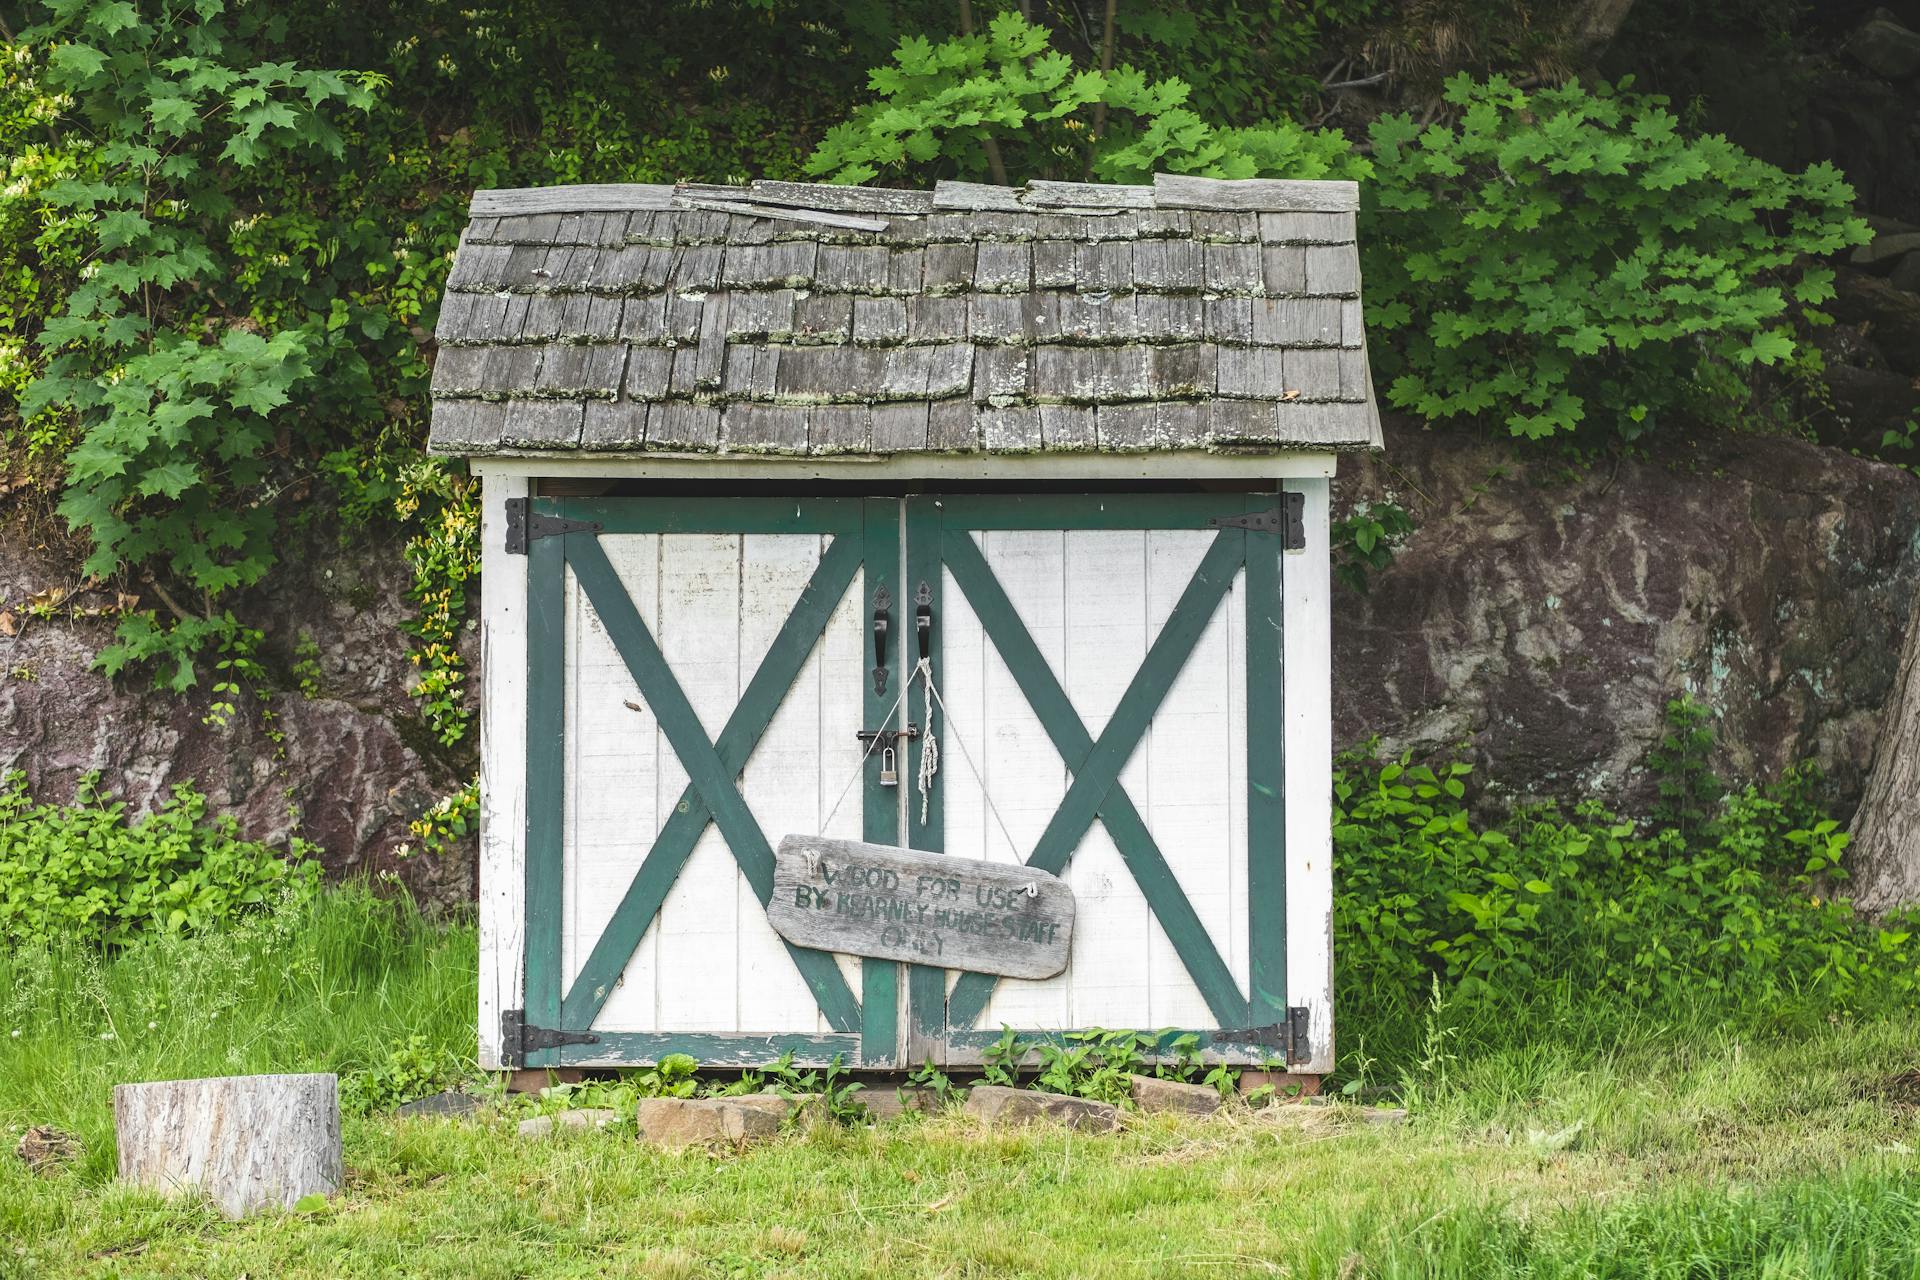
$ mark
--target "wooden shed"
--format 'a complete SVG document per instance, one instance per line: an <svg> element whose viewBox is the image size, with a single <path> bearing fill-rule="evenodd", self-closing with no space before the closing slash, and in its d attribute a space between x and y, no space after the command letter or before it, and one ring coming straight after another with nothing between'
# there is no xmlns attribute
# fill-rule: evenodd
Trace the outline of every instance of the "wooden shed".
<svg viewBox="0 0 1920 1280"><path fill-rule="evenodd" d="M1329 486L1339 452L1381 447L1362 328L1352 183L1160 178L1150 185L942 183L924 192L760 182L747 187L583 186L477 192L439 316L431 447L469 460L484 486L480 1053L485 1065L630 1065L685 1051L706 1064L758 1065L781 1053L865 1068L975 1063L1006 1026L1031 1035L1095 1028L1197 1033L1212 1057L1331 1070ZM1013 941L963 936L976 916L920 911L915 963L803 946L777 933L767 914L782 840L816 835L933 852L960 871L982 861L1058 874L1076 913L1061 973L1010 978ZM822 911L900 911L898 901L821 895Z"/></svg>

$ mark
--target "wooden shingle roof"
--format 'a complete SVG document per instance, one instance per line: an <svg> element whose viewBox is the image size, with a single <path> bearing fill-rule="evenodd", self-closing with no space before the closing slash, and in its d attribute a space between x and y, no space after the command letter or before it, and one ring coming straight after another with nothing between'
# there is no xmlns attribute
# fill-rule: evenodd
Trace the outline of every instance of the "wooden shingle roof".
<svg viewBox="0 0 1920 1280"><path fill-rule="evenodd" d="M945 452L1364 449L1382 444L1362 328L1352 182L1218 181L1162 175L1150 186L1035 182L1021 189L942 182L930 192L763 182L746 187L578 186L477 192L442 302L433 382L432 451L460 455L662 451L816 455Z"/></svg>

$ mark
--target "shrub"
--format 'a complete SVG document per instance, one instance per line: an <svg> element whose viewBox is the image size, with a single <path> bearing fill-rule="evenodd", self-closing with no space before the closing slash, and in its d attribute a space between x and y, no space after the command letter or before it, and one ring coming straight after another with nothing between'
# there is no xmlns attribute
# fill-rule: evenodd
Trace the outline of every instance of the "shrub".
<svg viewBox="0 0 1920 1280"><path fill-rule="evenodd" d="M1387 339L1373 351L1391 403L1431 419L1493 414L1516 436L1545 437L1601 416L1628 439L1651 428L1661 413L1691 398L1746 399L1739 371L1792 355L1791 306L1810 308L1832 297L1832 271L1801 262L1865 241L1868 228L1849 211L1853 193L1833 166L1822 161L1796 176L1766 164L1720 136L1684 137L1662 97L1573 84L1530 93L1497 76L1480 84L1462 75L1448 80L1445 95L1459 122L1418 128L1406 115L1384 115L1371 126L1374 180L1363 188L1363 247L1369 326Z"/></svg>
<svg viewBox="0 0 1920 1280"><path fill-rule="evenodd" d="M1361 756L1344 757L1335 774L1335 927L1342 1015L1373 1026L1418 1013L1437 977L1436 1000L1460 1011L1514 1014L1552 999L1628 1006L1653 1017L1707 1003L1763 1019L1858 1009L1920 995L1920 950L1905 922L1868 922L1830 893L1848 837L1812 805L1809 769L1790 770L1781 780L1735 792L1692 834L1670 825L1644 830L1595 804L1527 809L1498 824L1478 824L1465 808L1467 765L1428 766Z"/></svg>
<svg viewBox="0 0 1920 1280"><path fill-rule="evenodd" d="M309 895L319 882L319 865L308 858L313 847L295 838L287 854L240 838L232 817L205 818L206 798L183 783L157 812L128 823L123 803L98 790L96 777L84 780L71 806L37 804L27 794L24 775L15 771L0 781L0 934L15 942L77 935L110 945L125 944L146 933L196 931L224 925L287 894Z"/></svg>

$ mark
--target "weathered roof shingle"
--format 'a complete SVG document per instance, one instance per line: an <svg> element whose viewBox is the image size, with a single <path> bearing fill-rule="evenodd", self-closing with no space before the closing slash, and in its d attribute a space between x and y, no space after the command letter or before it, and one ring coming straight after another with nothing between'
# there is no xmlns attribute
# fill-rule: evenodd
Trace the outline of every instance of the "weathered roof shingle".
<svg viewBox="0 0 1920 1280"><path fill-rule="evenodd" d="M931 193L762 181L745 187L579 186L477 192L442 302L433 385L432 450L448 454L698 451L786 454L1379 448L1382 439L1367 368L1351 182L1218 181L1162 175L1149 187L1035 181L1022 190L943 181Z"/></svg>

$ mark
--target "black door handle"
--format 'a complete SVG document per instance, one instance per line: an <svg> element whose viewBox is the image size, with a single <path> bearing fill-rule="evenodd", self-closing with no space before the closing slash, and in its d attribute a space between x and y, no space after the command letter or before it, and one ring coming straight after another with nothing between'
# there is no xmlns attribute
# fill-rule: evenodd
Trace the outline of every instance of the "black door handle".
<svg viewBox="0 0 1920 1280"><path fill-rule="evenodd" d="M916 606L916 627L919 659L926 661L930 656L931 628L931 592L928 583L924 580L919 583L915 596Z"/></svg>
<svg viewBox="0 0 1920 1280"><path fill-rule="evenodd" d="M891 594L883 583L875 590L874 599L873 628L875 665L872 672L876 694L883 694L888 681L887 650L887 639L890 623Z"/></svg>

